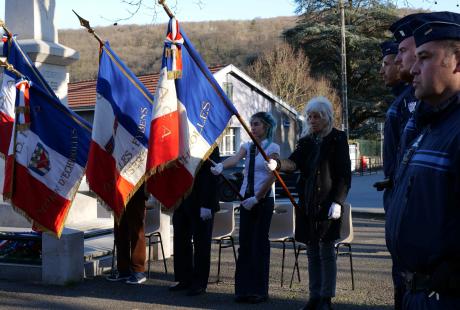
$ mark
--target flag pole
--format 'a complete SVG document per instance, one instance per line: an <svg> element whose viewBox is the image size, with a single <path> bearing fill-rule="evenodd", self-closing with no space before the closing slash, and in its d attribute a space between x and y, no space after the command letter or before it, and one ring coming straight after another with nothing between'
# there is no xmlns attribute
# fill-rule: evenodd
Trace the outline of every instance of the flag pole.
<svg viewBox="0 0 460 310"><path fill-rule="evenodd" d="M232 112L233 112L247 133L258 149L260 153L267 162L271 159L267 155L262 147L251 132L249 128L238 112L233 110L229 108L226 101L222 100L226 107ZM287 195L294 207L299 208L296 202L278 171L274 170L273 173ZM163 6L164 9L170 18L174 18L175 17L165 2L167 0L158 0L158 3ZM212 86L216 91L217 94L223 99L216 87L209 79L205 73L206 77ZM205 69L201 67L198 61L194 59L200 70L204 73ZM194 58L194 55L190 54L191 57ZM186 42L183 43L186 45Z"/></svg>
<svg viewBox="0 0 460 310"><path fill-rule="evenodd" d="M99 42L100 46L102 46L104 45L103 41L95 31L90 25L89 21L83 18L74 11L76 10L72 10L79 20L81 26L86 28L88 32L92 34L97 40Z"/></svg>

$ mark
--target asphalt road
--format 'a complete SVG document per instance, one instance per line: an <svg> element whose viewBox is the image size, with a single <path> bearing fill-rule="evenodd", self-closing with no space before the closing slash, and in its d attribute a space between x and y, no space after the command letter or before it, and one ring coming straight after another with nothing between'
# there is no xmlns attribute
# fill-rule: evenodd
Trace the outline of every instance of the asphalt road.
<svg viewBox="0 0 460 310"><path fill-rule="evenodd" d="M284 287L280 285L282 249L280 244L272 244L270 279L270 298L266 303L255 305L246 305L236 304L233 299L234 283L234 261L231 249L224 249L220 284L210 283L206 295L189 297L182 293L172 293L167 289L173 282L173 274L165 275L160 261L152 264L154 272L151 278L144 285L132 286L122 283L107 282L102 276L84 280L84 282L64 287L44 285L39 283L29 283L0 280L0 309L151 309L232 309L236 307L243 309L298 309L303 305L308 297L308 279L305 252L300 257L301 282L295 280L292 288L288 288L294 261L292 247L288 248L286 253L285 280ZM338 257L338 267L337 295L333 301L336 309L392 309L391 260L384 243L384 224L382 220L364 216L354 219L355 238L353 242L353 259L355 283L355 290L351 289L349 257ZM215 281L217 270L217 245L213 245L210 282ZM172 259L168 259L168 270L173 271Z"/></svg>

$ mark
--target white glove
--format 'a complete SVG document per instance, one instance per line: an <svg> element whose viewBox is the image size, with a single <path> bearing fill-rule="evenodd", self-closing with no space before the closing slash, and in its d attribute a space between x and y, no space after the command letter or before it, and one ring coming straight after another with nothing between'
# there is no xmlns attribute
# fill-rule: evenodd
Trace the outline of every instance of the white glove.
<svg viewBox="0 0 460 310"><path fill-rule="evenodd" d="M246 199L241 202L242 207L249 211L258 203L258 199L254 196L251 197Z"/></svg>
<svg viewBox="0 0 460 310"><path fill-rule="evenodd" d="M341 216L341 205L334 202L333 202L330 207L328 215L328 218L331 219L336 220L340 218Z"/></svg>
<svg viewBox="0 0 460 310"><path fill-rule="evenodd" d="M277 167L277 161L273 159L269 159L269 161L265 161L264 163L265 165L265 169L270 172L275 171Z"/></svg>
<svg viewBox="0 0 460 310"><path fill-rule="evenodd" d="M203 221L208 220L212 218L212 213L210 209L206 208L200 208L200 217Z"/></svg>
<svg viewBox="0 0 460 310"><path fill-rule="evenodd" d="M221 163L217 163L216 165L210 168L211 172L215 175L220 175L222 173L223 169L223 164Z"/></svg>

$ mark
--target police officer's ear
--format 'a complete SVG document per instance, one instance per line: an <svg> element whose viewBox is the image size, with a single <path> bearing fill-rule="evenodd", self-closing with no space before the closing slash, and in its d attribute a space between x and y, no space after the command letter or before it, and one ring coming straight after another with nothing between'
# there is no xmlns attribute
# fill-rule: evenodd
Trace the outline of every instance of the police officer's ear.
<svg viewBox="0 0 460 310"><path fill-rule="evenodd" d="M457 43L455 47L453 52L455 57L455 68L454 73L459 73L460 71L460 44Z"/></svg>

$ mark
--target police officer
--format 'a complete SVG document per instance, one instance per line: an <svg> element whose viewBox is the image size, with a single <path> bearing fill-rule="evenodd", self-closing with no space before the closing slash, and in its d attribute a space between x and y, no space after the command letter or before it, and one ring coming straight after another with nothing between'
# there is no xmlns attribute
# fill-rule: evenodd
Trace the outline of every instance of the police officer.
<svg viewBox="0 0 460 310"><path fill-rule="evenodd" d="M390 40L380 44L382 55L382 64L380 72L386 86L391 88L393 95L397 98L402 92L408 88L408 84L400 80L399 67L395 60L398 53L398 43L394 41ZM387 177L393 175L393 171L388 163L392 163L396 160L395 155L397 151L397 145L399 136L397 133L400 129L400 124L404 121L400 119L398 107L402 101L399 101L391 105L387 113L386 119L384 147L385 151L384 164L387 169L385 174ZM394 299L395 309L401 309L401 303L404 290L403 282L401 278L396 264L393 264L392 270L394 289ZM374 185L379 191L385 188L384 199L385 210L387 209L389 195L391 190L390 185L391 180L387 179L382 182L378 182Z"/></svg>
<svg viewBox="0 0 460 310"><path fill-rule="evenodd" d="M219 204L217 194L217 177L210 172L211 165L209 161L205 161L200 168L195 179L194 185L191 193L174 212L173 219L174 241L174 269L175 279L178 283L170 287L170 291L178 291L187 290L187 295L191 296L200 295L206 292L210 267L210 257L212 233L214 213L219 210ZM210 157L210 159L216 162L220 162L219 149L216 147Z"/></svg>
<svg viewBox="0 0 460 310"><path fill-rule="evenodd" d="M448 12L436 12L421 16L422 25L413 31L416 48L416 61L411 69L416 97L432 108L426 113L421 113L417 120L421 131L405 152L395 176L395 184L390 205L386 215L386 242L392 257L397 259L405 281L406 287L402 309L459 309L460 301L460 243L458 239L460 235L460 14Z"/></svg>
<svg viewBox="0 0 460 310"><path fill-rule="evenodd" d="M419 13L406 16L392 24L390 28L398 45L398 51L394 60L394 64L399 67L399 74L401 81L405 83L405 87L393 102L387 112L384 129L383 160L383 167L386 180L373 185L379 190L390 189L393 183L394 173L398 160L398 156L400 153L400 138L408 119L415 108L416 102L412 85L412 77L410 73L410 69L415 59L414 53L415 45L413 41L412 32L418 25L415 18ZM384 209L386 210L388 206L389 191L386 191L384 198Z"/></svg>

